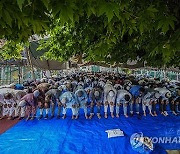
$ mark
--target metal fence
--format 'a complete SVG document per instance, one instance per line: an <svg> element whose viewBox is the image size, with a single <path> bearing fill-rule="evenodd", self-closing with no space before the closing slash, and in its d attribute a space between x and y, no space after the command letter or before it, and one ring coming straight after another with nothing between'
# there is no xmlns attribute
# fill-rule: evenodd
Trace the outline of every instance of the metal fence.
<svg viewBox="0 0 180 154"><path fill-rule="evenodd" d="M0 85L3 85L13 83L23 83L24 80L31 80L32 78L32 73L29 67L25 66L14 66L8 65L10 66L1 66L0 69ZM34 70L35 78L41 78L42 76L42 71L40 69L36 69Z"/></svg>
<svg viewBox="0 0 180 154"><path fill-rule="evenodd" d="M139 75L143 75L155 78L160 78L162 81L162 79L167 78L171 80L176 80L180 81L180 73L178 72L169 71L159 70L154 71L156 70L139 69L133 70L121 68L117 67L118 68L110 68L98 66L87 66L89 67L84 67L80 68L81 71L96 72L106 72L123 73ZM30 80L34 79L33 78L32 73L30 67L26 66L20 66L7 65L3 66L0 66L0 85L3 85L13 83L23 83L23 81ZM47 76L47 71L35 68L34 69L34 75L36 79L39 79L45 76ZM53 75L54 74L58 75L59 73L60 75L61 71L49 71L49 74Z"/></svg>
<svg viewBox="0 0 180 154"><path fill-rule="evenodd" d="M94 72L107 72L122 73L138 75L146 76L154 78L160 78L160 80L165 79L163 78L168 78L170 80L176 80L180 81L180 73L178 72L169 71L163 70L156 70L144 69L146 68L142 69L127 69L118 67L114 68L103 67L94 65L89 65L91 66L87 66L81 67L82 72L83 71Z"/></svg>

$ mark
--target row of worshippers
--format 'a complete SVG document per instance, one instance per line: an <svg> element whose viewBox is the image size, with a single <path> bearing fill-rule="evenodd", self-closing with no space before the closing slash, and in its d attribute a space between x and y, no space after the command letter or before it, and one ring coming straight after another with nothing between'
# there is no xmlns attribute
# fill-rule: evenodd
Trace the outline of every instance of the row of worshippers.
<svg viewBox="0 0 180 154"><path fill-rule="evenodd" d="M77 74L72 74L61 77L54 77L50 79L44 78L42 79L24 83L24 86L12 84L6 87L1 87L0 92L1 119L7 118L9 119L13 119L17 118L22 119L24 118L33 120L36 116L38 110L39 112L38 120L43 118L47 119L51 119L55 117L60 118L61 114L63 119L64 119L69 108L72 112L72 119L78 119L80 109L83 109L84 113L86 119L91 119L95 113L100 120L102 112L103 108L105 118L108 118L108 110L110 111L110 115L112 118L120 116L120 108L122 108L124 117L133 116L134 112L138 115L138 119L141 117L140 110L142 106L143 115L146 116L147 111L152 116L156 116L159 111L162 115L167 116L168 114L168 106L174 115L178 115L179 112L180 90L178 83L171 83L168 81L160 81L156 79L152 79L133 76L128 76L111 74L107 75L103 74L92 74L81 73Z"/></svg>

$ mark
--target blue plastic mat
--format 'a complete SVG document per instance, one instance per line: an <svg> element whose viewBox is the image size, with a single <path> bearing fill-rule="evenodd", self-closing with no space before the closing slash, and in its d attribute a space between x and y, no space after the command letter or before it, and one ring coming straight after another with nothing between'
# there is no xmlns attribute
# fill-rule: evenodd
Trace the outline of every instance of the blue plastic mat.
<svg viewBox="0 0 180 154"><path fill-rule="evenodd" d="M77 120L71 120L71 117L68 117L64 120L60 119L58 120L55 118L51 120L36 120L27 122L23 120L0 136L0 154L20 154L29 153L27 154L36 153L40 154L49 153L76 154L131 154L137 153L132 149L130 142L130 138L133 133L138 132L142 132L145 136L154 137L180 137L180 117L175 116L171 115L167 117L160 115L157 117L152 117L148 115L140 120L138 120L136 116L125 118L122 114L119 119L115 118L114 119L110 118L106 119L103 118L99 120L96 116L91 120L86 120L81 111L81 117ZM155 150L151 153L165 153L165 149L180 149L180 143L169 143L165 144L161 143L159 144L155 144ZM109 129L115 129L119 128L124 131L125 135L124 137L108 138L105 131Z"/></svg>

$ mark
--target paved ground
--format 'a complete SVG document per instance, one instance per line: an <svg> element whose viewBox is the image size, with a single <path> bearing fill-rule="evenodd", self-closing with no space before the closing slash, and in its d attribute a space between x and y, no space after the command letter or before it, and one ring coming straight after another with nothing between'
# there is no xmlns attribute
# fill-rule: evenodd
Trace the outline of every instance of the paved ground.
<svg viewBox="0 0 180 154"><path fill-rule="evenodd" d="M19 120L18 119L12 120L2 119L4 120L0 120L0 134L4 133L5 131L12 127L17 123L18 123Z"/></svg>
<svg viewBox="0 0 180 154"><path fill-rule="evenodd" d="M180 154L180 150L167 150L167 153L170 154Z"/></svg>

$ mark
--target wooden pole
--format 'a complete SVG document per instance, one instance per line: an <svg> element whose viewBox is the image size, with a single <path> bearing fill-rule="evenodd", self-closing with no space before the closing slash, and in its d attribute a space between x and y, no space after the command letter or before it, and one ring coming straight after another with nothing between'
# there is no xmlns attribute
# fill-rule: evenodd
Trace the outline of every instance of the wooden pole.
<svg viewBox="0 0 180 154"><path fill-rule="evenodd" d="M0 77L0 86L2 82L2 67L0 67L1 68Z"/></svg>
<svg viewBox="0 0 180 154"><path fill-rule="evenodd" d="M176 73L176 79L178 82L179 78L178 77L179 75L180 74Z"/></svg>
<svg viewBox="0 0 180 154"><path fill-rule="evenodd" d="M154 78L156 78L156 69L154 72Z"/></svg>
<svg viewBox="0 0 180 154"><path fill-rule="evenodd" d="M10 67L9 71L10 69L10 75L9 73L10 77L10 85L12 81L11 79L12 73L11 74L12 69L11 68L11 64L9 67Z"/></svg>
<svg viewBox="0 0 180 154"><path fill-rule="evenodd" d="M23 81L24 78L24 67L22 65L21 70L21 77Z"/></svg>
<svg viewBox="0 0 180 154"><path fill-rule="evenodd" d="M18 82L20 85L21 81L21 76L20 65L18 65Z"/></svg>
<svg viewBox="0 0 180 154"><path fill-rule="evenodd" d="M5 84L8 84L8 66L6 64L5 75Z"/></svg>
<svg viewBox="0 0 180 154"><path fill-rule="evenodd" d="M30 55L30 49L26 47L27 55L28 62L30 66L33 80L35 80L35 76L34 69L32 63L32 61Z"/></svg>
<svg viewBox="0 0 180 154"><path fill-rule="evenodd" d="M4 79L4 65L2 65L1 70L1 85L3 85Z"/></svg>

